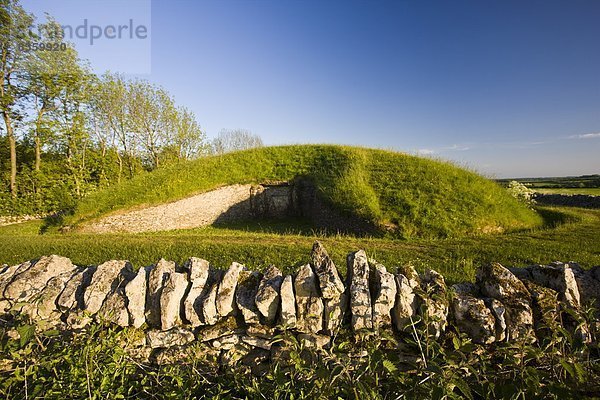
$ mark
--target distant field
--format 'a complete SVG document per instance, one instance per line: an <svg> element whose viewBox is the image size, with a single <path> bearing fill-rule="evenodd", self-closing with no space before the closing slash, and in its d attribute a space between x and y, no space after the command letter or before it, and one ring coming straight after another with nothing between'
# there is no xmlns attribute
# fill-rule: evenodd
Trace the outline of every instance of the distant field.
<svg viewBox="0 0 600 400"><path fill-rule="evenodd" d="M600 175L584 175L586 176L570 177L529 178L505 179L496 180L502 185L506 187L510 181L515 180L538 192L543 193L572 194L579 194L600 195Z"/></svg>
<svg viewBox="0 0 600 400"><path fill-rule="evenodd" d="M532 188L537 192L545 194L566 194L571 195L575 194L588 195L600 196L600 188Z"/></svg>
<svg viewBox="0 0 600 400"><path fill-rule="evenodd" d="M406 240L344 236L323 236L309 230L298 230L298 224L239 224L225 228L208 228L148 234L112 234L100 235L71 233L67 234L51 233L40 235L41 221L0 227L0 263L13 264L50 254L57 254L69 257L78 265L96 264L111 259L128 259L137 267L149 265L161 257L180 262L191 256L203 257L222 269L234 261L245 263L251 269L262 270L272 263L290 272L309 260L309 253L314 239L322 240L341 270L345 270L345 257L350 250L365 249L369 255L393 270L399 265L412 264L422 271L426 268L433 268L443 273L450 282L472 280L476 269L480 264L495 261L508 265L521 265L574 260L587 267L600 264L600 210L556 208L541 208L548 227L496 235L480 235L450 239L422 239ZM557 228L549 227L558 222Z"/></svg>

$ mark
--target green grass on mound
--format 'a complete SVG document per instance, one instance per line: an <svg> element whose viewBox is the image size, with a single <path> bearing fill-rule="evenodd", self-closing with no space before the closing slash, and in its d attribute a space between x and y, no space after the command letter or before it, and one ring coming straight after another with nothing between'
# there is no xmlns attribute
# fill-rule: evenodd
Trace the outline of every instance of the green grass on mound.
<svg viewBox="0 0 600 400"><path fill-rule="evenodd" d="M377 226L392 228L398 237L453 237L468 234L535 227L542 224L541 217L511 197L496 183L449 163L388 151L328 145L301 145L295 146L268 147L203 158L198 160L179 164L137 177L120 185L93 194L79 204L74 215L66 220L67 224L78 225L110 213L173 201L231 184L263 183L270 181L288 181L298 177L306 177L313 181L323 199L337 210L366 220Z"/></svg>

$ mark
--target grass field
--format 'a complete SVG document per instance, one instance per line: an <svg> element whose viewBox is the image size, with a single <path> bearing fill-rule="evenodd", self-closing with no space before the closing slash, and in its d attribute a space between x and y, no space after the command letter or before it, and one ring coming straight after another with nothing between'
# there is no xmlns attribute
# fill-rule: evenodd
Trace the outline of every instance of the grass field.
<svg viewBox="0 0 600 400"><path fill-rule="evenodd" d="M203 257L220 267L226 267L233 261L243 262L251 269L261 270L270 264L275 264L290 272L309 260L309 253L314 239L322 240L341 269L345 269L345 257L348 252L363 248L368 254L390 268L409 263L422 270L428 267L438 270L451 282L473 279L476 267L485 262L495 261L508 265L519 265L557 261L577 261L586 267L600 265L600 210L553 208L539 208L547 223L546 227L503 234L446 239L425 239L399 240L380 238L360 238L349 236L322 236L297 223L255 223L247 224L239 223L235 226L143 234L111 234L99 235L74 233L62 234L55 233L39 234L42 223L38 221L0 227L0 263L12 264L54 253L69 257L78 265L96 264L111 259L128 259L137 267L151 264L161 257L180 262L191 256Z"/></svg>
<svg viewBox="0 0 600 400"><path fill-rule="evenodd" d="M573 194L600 195L600 175L583 175L585 176L570 177L536 178L520 178L514 179L535 191L540 193L551 194ZM498 182L502 185L506 187L512 179L499 179Z"/></svg>
<svg viewBox="0 0 600 400"><path fill-rule="evenodd" d="M290 181L300 176L313 181L321 197L338 211L361 218L379 227L393 227L395 237L406 238L454 237L501 228L505 230L528 228L541 225L540 217L508 194L501 186L472 172L457 167L450 163L382 150L328 145L267 147L203 158L154 171L86 197L77 207L73 216L66 218L65 224L77 225L110 213L172 201L230 184L262 183L272 181Z"/></svg>
<svg viewBox="0 0 600 400"><path fill-rule="evenodd" d="M557 194L576 195L574 194L581 195L585 195L600 196L600 188L536 188L535 191L540 193L547 194Z"/></svg>

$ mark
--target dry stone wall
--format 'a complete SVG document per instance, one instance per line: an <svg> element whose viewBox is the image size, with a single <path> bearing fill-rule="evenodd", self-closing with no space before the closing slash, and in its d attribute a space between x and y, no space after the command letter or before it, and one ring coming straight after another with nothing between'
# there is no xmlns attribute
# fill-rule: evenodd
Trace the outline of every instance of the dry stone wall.
<svg viewBox="0 0 600 400"><path fill-rule="evenodd" d="M248 270L244 265L235 262L225 271L214 269L206 259L191 258L181 266L162 259L152 266L134 271L129 261L113 260L91 267L76 266L67 258L54 255L12 266L0 267L0 307L3 312L19 312L29 316L40 325L65 329L80 329L95 318L122 326L143 329L146 338L138 350L147 357L156 352L198 341L206 344L206 348L221 354L226 362L232 362L253 351L266 352L272 357L278 357L273 351L278 333L285 331L309 347L326 348L341 328L357 333L390 331L400 335L413 332L416 326L426 325L432 338L442 338L448 328L464 333L476 343L485 345L497 342L536 342L561 326L583 342L591 341L590 329L582 315L583 307L600 301L600 267L584 270L574 262L511 268L495 263L482 266L477 272L475 283L462 283L448 287L442 275L430 269L419 275L411 266L392 272L360 250L348 255L345 280L322 244L315 241L311 254L311 262L301 267L295 275L285 275L274 265L262 273Z"/></svg>
<svg viewBox="0 0 600 400"><path fill-rule="evenodd" d="M538 204L556 206L582 207L585 208L600 208L600 196L576 194L568 195L570 194L545 194L535 193L534 199Z"/></svg>

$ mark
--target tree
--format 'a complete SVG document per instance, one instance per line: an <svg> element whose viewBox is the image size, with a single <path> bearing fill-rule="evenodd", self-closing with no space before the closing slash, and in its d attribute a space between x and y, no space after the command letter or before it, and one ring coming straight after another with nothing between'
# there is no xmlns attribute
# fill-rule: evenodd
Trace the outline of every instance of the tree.
<svg viewBox="0 0 600 400"><path fill-rule="evenodd" d="M77 61L77 55L73 49L66 51L52 51L39 49L29 54L25 67L27 82L27 91L33 99L32 104L34 115L32 123L35 149L35 171L39 172L41 163L41 151L43 144L52 130L50 126L52 122L47 117L49 112L55 111L57 106L56 102L63 88L64 82L60 75L70 67L70 63ZM41 43L52 46L60 46L63 42L63 32L61 27L52 17L47 16L48 22L39 26L40 37Z"/></svg>
<svg viewBox="0 0 600 400"><path fill-rule="evenodd" d="M57 108L51 113L57 125L55 145L66 157L66 168L73 181L77 197L83 196L83 187L88 171L86 167L86 153L91 141L88 129L89 103L95 77L90 71L89 67L79 59L74 49L68 48L65 52L65 59L68 60L62 73L58 75L61 89L57 99Z"/></svg>
<svg viewBox="0 0 600 400"><path fill-rule="evenodd" d="M242 129L229 130L227 129L222 129L219 133L217 137L213 139L212 146L213 153L218 154L222 154L228 152L248 149L253 148L262 147L263 145L262 139L258 135L254 134L248 130Z"/></svg>
<svg viewBox="0 0 600 400"><path fill-rule="evenodd" d="M21 120L22 116L18 109L19 102L23 100L25 94L23 74L23 63L32 38L33 17L25 12L16 0L0 0L0 58L0 109L7 134L10 150L10 191L13 198L17 196L16 178L17 174L17 161L15 127L15 121Z"/></svg>
<svg viewBox="0 0 600 400"><path fill-rule="evenodd" d="M206 153L209 147L206 142L206 135L201 129L193 112L184 107L179 107L175 115L175 124L174 137L172 140L173 144L176 149L178 159L183 160L190 160L196 158L201 154Z"/></svg>
<svg viewBox="0 0 600 400"><path fill-rule="evenodd" d="M154 169L159 167L161 154L165 146L169 145L169 140L173 135L173 133L176 128L175 120L177 111L173 101L169 94L163 89L144 81L135 81L130 84L129 110L132 129L139 141L140 146L144 153L144 158L149 169Z"/></svg>
<svg viewBox="0 0 600 400"><path fill-rule="evenodd" d="M118 74L107 73L97 82L91 102L93 118L96 124L95 128L96 136L101 144L101 148L110 147L115 149L118 166L118 173L117 182L121 180L124 168L128 168L130 178L135 174L134 160L137 152L136 145L136 138L132 131L132 123L130 119L129 107L132 103L129 98L131 92L128 83Z"/></svg>

